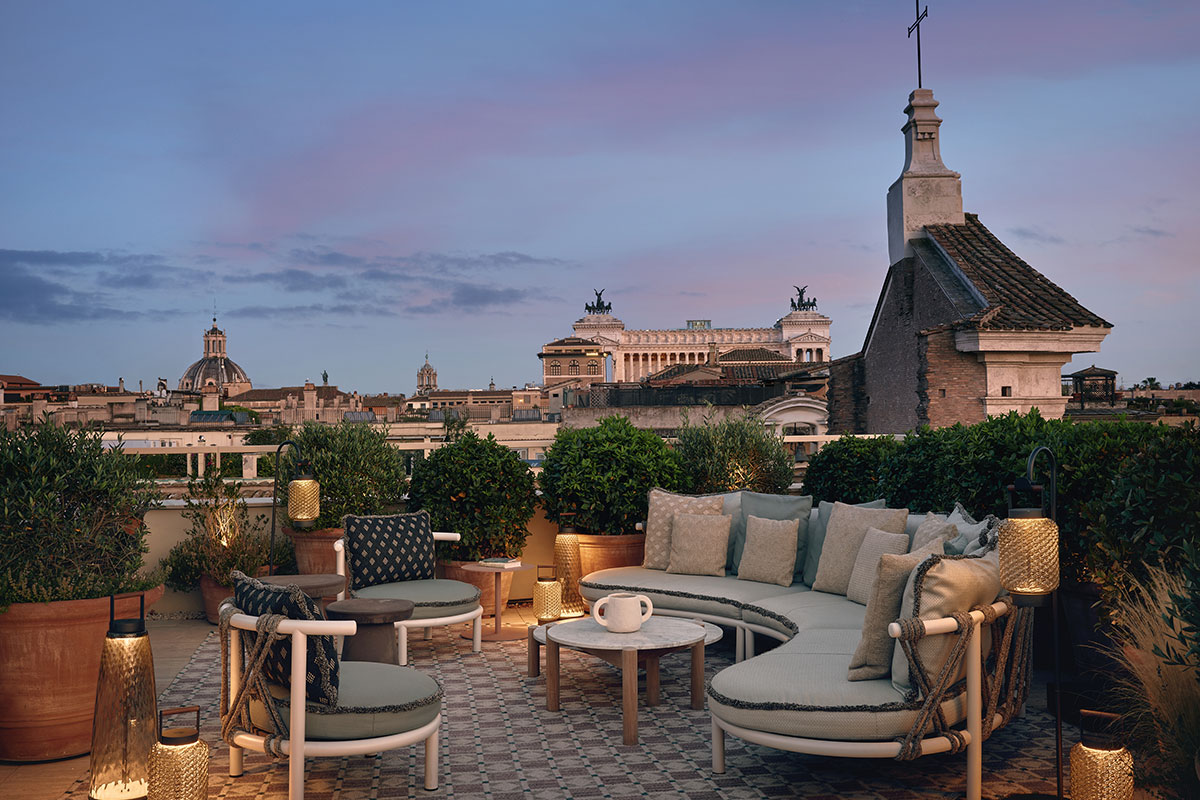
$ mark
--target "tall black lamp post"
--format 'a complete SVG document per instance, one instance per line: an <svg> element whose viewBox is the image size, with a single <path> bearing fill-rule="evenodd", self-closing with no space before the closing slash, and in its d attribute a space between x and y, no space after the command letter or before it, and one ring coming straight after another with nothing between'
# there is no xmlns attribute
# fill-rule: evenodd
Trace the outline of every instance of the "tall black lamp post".
<svg viewBox="0 0 1200 800"><path fill-rule="evenodd" d="M292 525L301 529L309 529L313 527L320 513L320 487L313 474L309 462L303 459L299 446L291 440L286 440L278 446L276 453L271 528L268 560L268 575L274 575L274 545L276 530L276 514L278 502L278 490L282 463L280 457L285 446L290 446L296 453L297 461L288 484L288 515Z"/></svg>

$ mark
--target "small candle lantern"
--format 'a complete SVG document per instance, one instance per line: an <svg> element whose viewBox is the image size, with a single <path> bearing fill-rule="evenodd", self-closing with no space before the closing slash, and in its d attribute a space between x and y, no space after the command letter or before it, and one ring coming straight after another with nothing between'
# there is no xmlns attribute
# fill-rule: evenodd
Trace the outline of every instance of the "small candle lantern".
<svg viewBox="0 0 1200 800"><path fill-rule="evenodd" d="M1087 710L1080 710L1081 742L1075 745L1070 752L1070 780L1072 800L1132 800L1134 787L1132 754L1123 746L1116 731L1117 715L1109 713Z"/></svg>
<svg viewBox="0 0 1200 800"><path fill-rule="evenodd" d="M159 712L157 741L152 748L149 761L149 789L148 800L203 800L208 797L208 777L209 746L199 738L200 714L199 705L166 709ZM195 726L164 728L162 723L167 717L188 713L195 713Z"/></svg>
<svg viewBox="0 0 1200 800"><path fill-rule="evenodd" d="M556 579L554 567L550 566L538 565L538 576L533 589L533 610L539 624L545 624L559 619L562 612L562 584ZM549 576L543 576L543 570L549 570Z"/></svg>

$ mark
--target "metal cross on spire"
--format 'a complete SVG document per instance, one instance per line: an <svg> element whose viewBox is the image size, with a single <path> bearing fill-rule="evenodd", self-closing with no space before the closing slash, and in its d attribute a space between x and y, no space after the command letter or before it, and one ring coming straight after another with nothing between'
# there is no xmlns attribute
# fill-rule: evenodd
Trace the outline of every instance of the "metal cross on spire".
<svg viewBox="0 0 1200 800"><path fill-rule="evenodd" d="M915 30L916 34L917 61L918 73L918 88L922 88L921 51L920 26L921 22L926 19L928 12L927 6L923 11L920 7L920 0L914 0L916 17L914 23L908 27L908 37L911 38Z"/></svg>

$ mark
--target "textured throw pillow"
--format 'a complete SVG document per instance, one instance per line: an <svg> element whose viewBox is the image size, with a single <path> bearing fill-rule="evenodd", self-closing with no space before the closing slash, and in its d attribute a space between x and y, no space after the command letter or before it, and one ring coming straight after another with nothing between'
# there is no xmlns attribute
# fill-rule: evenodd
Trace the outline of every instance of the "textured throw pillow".
<svg viewBox="0 0 1200 800"><path fill-rule="evenodd" d="M827 525L825 538L816 576L812 586L813 590L845 595L857 555L868 529L872 527L888 533L903 534L909 509L868 509L835 502Z"/></svg>
<svg viewBox="0 0 1200 800"><path fill-rule="evenodd" d="M720 495L696 496L681 495L657 488L650 490L645 536L643 568L663 570L670 564L673 516L678 512L708 515L722 515L725 500Z"/></svg>
<svg viewBox="0 0 1200 800"><path fill-rule="evenodd" d="M860 642L851 660L848 676L849 681L871 680L888 676L892 665L894 642L887 632L888 624L899 619L905 587L912 572L928 555L941 554L941 541L904 554L883 554L878 563L873 591L867 603Z"/></svg>
<svg viewBox="0 0 1200 800"><path fill-rule="evenodd" d="M958 535L958 530L955 524L932 513L928 513L913 533L910 550L919 550L934 541L947 541Z"/></svg>
<svg viewBox="0 0 1200 800"><path fill-rule="evenodd" d="M777 584L783 586L790 586L794 579L794 564L797 554L798 520L770 520L751 515L746 520L746 533L745 548L739 563L737 579Z"/></svg>
<svg viewBox="0 0 1200 800"><path fill-rule="evenodd" d="M231 576L234 582L234 604L247 615L280 614L290 619L305 620L326 619L319 605L294 585L279 586L262 582L233 570ZM306 677L306 697L308 701L330 706L337 705L339 683L338 658L333 636L309 636L307 642ZM285 687L291 687L290 673L291 637L287 635L273 644L264 661L262 668L267 682Z"/></svg>
<svg viewBox="0 0 1200 800"><path fill-rule="evenodd" d="M951 555L977 554L981 552L981 536L992 528L998 522L995 517L990 515L978 523L960 504L956 504L947 521L955 525L958 532L957 536L945 541L945 554Z"/></svg>
<svg viewBox="0 0 1200 800"><path fill-rule="evenodd" d="M885 554L897 555L907 553L909 543L907 535L903 533L889 533L873 527L868 529L855 560L846 592L847 599L866 606L873 592L880 558Z"/></svg>
<svg viewBox="0 0 1200 800"><path fill-rule="evenodd" d="M429 514L426 510L414 513L374 516L347 516L343 518L346 540L346 563L351 591L375 585L433 578L435 574L435 550Z"/></svg>
<svg viewBox="0 0 1200 800"><path fill-rule="evenodd" d="M693 514L676 512L671 537L670 556L666 571L670 573L700 575L724 576L731 517L720 514Z"/></svg>
<svg viewBox="0 0 1200 800"><path fill-rule="evenodd" d="M999 576L998 554L994 550L981 557L939 556L928 559L912 572L905 587L900 614L901 619L914 616L924 619L936 619L986 603L993 603L1002 591ZM935 676L940 673L955 641L954 636L929 636L917 643L917 650L928 673ZM916 693L911 683L908 662L898 641L894 647L892 666L892 683L895 689L912 700ZM990 648L990 626L985 626L981 643L985 660ZM965 670L965 664L954 680L960 680Z"/></svg>
<svg viewBox="0 0 1200 800"><path fill-rule="evenodd" d="M818 507L818 513L815 519L811 521L808 532L806 554L803 560L803 582L811 587L815 580L824 541L826 537L826 529L834 506L833 502L821 501ZM885 507L885 501L881 499L856 505L856 507L881 509Z"/></svg>
<svg viewBox="0 0 1200 800"><path fill-rule="evenodd" d="M743 491L741 505L742 510L740 531L744 534L747 518L751 516L772 520L793 520L798 522L797 547L794 573L799 575L803 569L808 539L808 526L813 500L812 496L777 495ZM732 541L731 558L729 565L730 571L737 575L744 548L745 541L743 536Z"/></svg>

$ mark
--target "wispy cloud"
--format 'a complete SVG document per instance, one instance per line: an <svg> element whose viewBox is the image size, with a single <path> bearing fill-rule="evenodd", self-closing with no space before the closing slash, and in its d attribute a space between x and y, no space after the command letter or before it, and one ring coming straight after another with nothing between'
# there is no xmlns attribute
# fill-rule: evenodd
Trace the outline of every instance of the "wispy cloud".
<svg viewBox="0 0 1200 800"><path fill-rule="evenodd" d="M1027 241L1043 244L1059 245L1066 243L1063 238L1055 234L1046 231L1036 226L1022 226L1009 229L1010 233L1017 238Z"/></svg>
<svg viewBox="0 0 1200 800"><path fill-rule="evenodd" d="M228 274L221 279L227 284L241 284L258 283L274 285L286 292L302 292L311 291L316 292L346 288L347 279L341 275L323 275L310 271L290 268L278 270L245 274Z"/></svg>
<svg viewBox="0 0 1200 800"><path fill-rule="evenodd" d="M1137 235L1153 238L1170 238L1175 236L1174 233L1157 228L1146 226L1133 226L1130 230Z"/></svg>
<svg viewBox="0 0 1200 800"><path fill-rule="evenodd" d="M25 266L0 262L0 319L31 324L51 324L68 322L106 320L137 317L137 313L109 306L95 294L76 290L66 285L32 274Z"/></svg>

